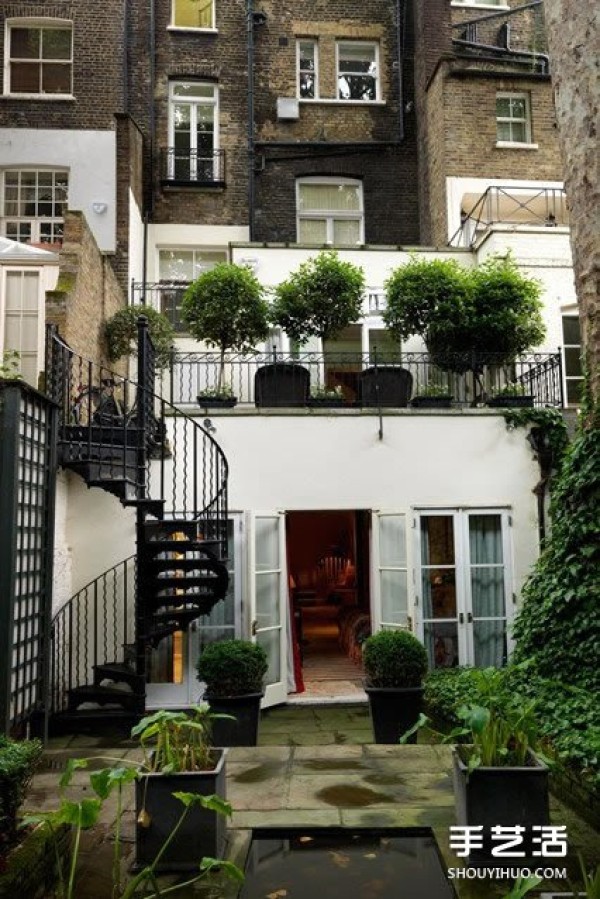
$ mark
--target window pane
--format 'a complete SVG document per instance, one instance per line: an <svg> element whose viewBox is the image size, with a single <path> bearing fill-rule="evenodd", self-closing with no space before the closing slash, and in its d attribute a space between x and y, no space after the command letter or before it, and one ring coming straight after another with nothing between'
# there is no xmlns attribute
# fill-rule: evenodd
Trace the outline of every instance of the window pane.
<svg viewBox="0 0 600 899"><path fill-rule="evenodd" d="M298 241L301 243L313 243L322 244L327 241L327 222L323 219L300 219L298 230Z"/></svg>
<svg viewBox="0 0 600 899"><path fill-rule="evenodd" d="M506 621L475 621L473 625L474 663L475 667L503 667L507 661Z"/></svg>
<svg viewBox="0 0 600 899"><path fill-rule="evenodd" d="M276 683L281 680L281 671L280 642L281 638L279 629L257 634L257 643L262 646L267 655L268 663L268 669L265 678L265 685Z"/></svg>
<svg viewBox="0 0 600 899"><path fill-rule="evenodd" d="M446 622L448 623L426 623L424 627L424 642L428 653L430 666L434 668L445 667L452 667L458 665L458 639L456 623Z"/></svg>
<svg viewBox="0 0 600 899"><path fill-rule="evenodd" d="M299 81L300 97L307 98L315 98L316 79L315 68L315 44L311 41L299 42Z"/></svg>
<svg viewBox="0 0 600 899"><path fill-rule="evenodd" d="M36 63L35 64L21 63L13 63L11 66L11 84L10 82L11 93L40 93L40 65Z"/></svg>
<svg viewBox="0 0 600 899"><path fill-rule="evenodd" d="M580 403L582 398L583 380L568 380L566 385L567 391L567 401L569 405L576 405Z"/></svg>
<svg viewBox="0 0 600 899"><path fill-rule="evenodd" d="M67 60L71 59L71 29L43 29L42 34L42 58L49 60L58 60L62 59Z"/></svg>
<svg viewBox="0 0 600 899"><path fill-rule="evenodd" d="M56 64L44 64L42 67L42 91L46 93L70 93L71 89L71 69L70 65Z"/></svg>
<svg viewBox="0 0 600 899"><path fill-rule="evenodd" d="M179 97L198 98L207 98L214 99L215 93L215 88L213 85L198 83L178 83L172 85L173 95Z"/></svg>
<svg viewBox="0 0 600 899"><path fill-rule="evenodd" d="M361 238L360 231L360 222L356 220L344 221L334 220L333 237L335 246L342 245L355 245L359 243Z"/></svg>
<svg viewBox="0 0 600 899"><path fill-rule="evenodd" d="M527 135L525 123L513 122L511 128L511 141L516 142L524 143L527 139Z"/></svg>
<svg viewBox="0 0 600 899"><path fill-rule="evenodd" d="M454 555L453 519L449 516L421 516L421 544L422 564L427 565L453 565L455 560Z"/></svg>
<svg viewBox="0 0 600 899"><path fill-rule="evenodd" d="M455 569L429 569L422 571L423 613L425 619L438 618L455 618L457 613Z"/></svg>
<svg viewBox="0 0 600 899"><path fill-rule="evenodd" d="M11 28L11 57L18 59L40 59L41 32L39 29L29 28Z"/></svg>
<svg viewBox="0 0 600 899"><path fill-rule="evenodd" d="M381 567L406 567L406 524L404 515L384 515L379 518L380 525L379 534L380 547L379 547Z"/></svg>
<svg viewBox="0 0 600 899"><path fill-rule="evenodd" d="M189 281L193 280L194 275L193 262L193 252L181 250L161 250L159 256L159 276L160 280L180 280Z"/></svg>
<svg viewBox="0 0 600 899"><path fill-rule="evenodd" d="M299 184L299 205L300 211L316 210L339 211L360 211L361 185L327 183L323 184Z"/></svg>
<svg viewBox="0 0 600 899"><path fill-rule="evenodd" d="M501 520L500 515L469 515L469 530L470 560L472 565L483 564L502 564L503 558Z"/></svg>
<svg viewBox="0 0 600 899"><path fill-rule="evenodd" d="M256 618L259 629L262 629L273 626L278 626L280 622L280 598L279 591L281 574L277 573L259 573L256 577Z"/></svg>
<svg viewBox="0 0 600 899"><path fill-rule="evenodd" d="M526 106L524 98L513 97L509 100L511 109L510 114L512 118L517 118L521 119L525 118L526 112Z"/></svg>
<svg viewBox="0 0 600 899"><path fill-rule="evenodd" d="M280 564L279 553L279 518L263 518L257 517L255 525L256 531L255 539L256 541L256 557L255 562L257 571L271 571L279 568Z"/></svg>
<svg viewBox="0 0 600 899"><path fill-rule="evenodd" d="M176 26L194 28L209 28L214 27L213 16L213 4L212 0L174 0L174 5L173 22Z"/></svg>
<svg viewBox="0 0 600 899"><path fill-rule="evenodd" d="M568 345L580 345L581 341L580 324L578 316L563 316L562 320L563 336L563 342Z"/></svg>
<svg viewBox="0 0 600 899"><path fill-rule="evenodd" d="M349 44L338 44L338 51L339 59L338 94L341 99L366 100L376 100L376 78L377 74L376 57L376 48L372 46Z"/></svg>
<svg viewBox="0 0 600 899"><path fill-rule="evenodd" d="M474 567L471 571L471 583L473 614L474 618L505 617L505 598L504 571L503 567L492 567L482 568Z"/></svg>
<svg viewBox="0 0 600 899"><path fill-rule="evenodd" d="M579 348L567 348L564 350L565 364L565 374L568 376L580 376L582 373L582 368L580 350Z"/></svg>
<svg viewBox="0 0 600 899"><path fill-rule="evenodd" d="M381 622L405 625L407 621L408 608L407 589L407 571L398 571L382 570L380 582L381 594Z"/></svg>

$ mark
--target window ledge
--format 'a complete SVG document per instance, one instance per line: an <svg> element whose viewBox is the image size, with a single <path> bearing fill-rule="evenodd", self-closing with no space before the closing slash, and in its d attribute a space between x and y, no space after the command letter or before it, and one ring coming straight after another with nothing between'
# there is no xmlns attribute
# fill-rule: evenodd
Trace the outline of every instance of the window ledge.
<svg viewBox="0 0 600 899"><path fill-rule="evenodd" d="M218 34L218 28L200 28L171 25L167 26L167 31L177 32L196 33Z"/></svg>
<svg viewBox="0 0 600 899"><path fill-rule="evenodd" d="M504 141L497 141L495 145L497 147L495 148L506 149L531 150L535 150L539 149L538 144L534 143L512 142Z"/></svg>
<svg viewBox="0 0 600 899"><path fill-rule="evenodd" d="M367 100L363 101L357 100L329 99L323 98L297 98L299 103L304 104L313 104L349 106L360 106L364 107L373 106L386 106L386 100L377 100L371 101Z"/></svg>
<svg viewBox="0 0 600 899"><path fill-rule="evenodd" d="M8 93L0 94L0 99L7 100L18 100L49 101L53 102L62 101L73 102L77 99L73 94L50 94L48 93L42 94Z"/></svg>

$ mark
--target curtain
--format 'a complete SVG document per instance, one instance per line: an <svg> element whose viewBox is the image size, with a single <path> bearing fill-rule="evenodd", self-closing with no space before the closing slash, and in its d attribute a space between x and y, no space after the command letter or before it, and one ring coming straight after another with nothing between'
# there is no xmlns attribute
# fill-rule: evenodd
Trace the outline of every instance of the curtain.
<svg viewBox="0 0 600 899"><path fill-rule="evenodd" d="M485 667L489 666L500 667L505 663L507 651L506 638L505 583L501 519L500 515L470 515L469 520L469 535L471 590L472 597L474 652L474 665Z"/></svg>

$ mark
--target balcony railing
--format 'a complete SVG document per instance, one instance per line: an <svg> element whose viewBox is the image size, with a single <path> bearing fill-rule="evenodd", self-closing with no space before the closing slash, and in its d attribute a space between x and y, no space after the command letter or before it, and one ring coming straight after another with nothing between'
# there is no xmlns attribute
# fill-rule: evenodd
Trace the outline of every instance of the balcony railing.
<svg viewBox="0 0 600 899"><path fill-rule="evenodd" d="M501 224L517 226L542 226L550 228L569 225L569 217L564 189L534 186L517 188L500 186L491 186L469 207L463 208L460 226L448 241L450 246L472 246L493 224Z"/></svg>
<svg viewBox="0 0 600 899"><path fill-rule="evenodd" d="M304 397L288 405L315 405L310 397L328 390L331 403L349 408L374 404L365 401L364 379L367 369L376 380L380 372L382 380L391 369L409 372L407 397L397 405L406 405L411 398L433 383L453 398L453 407L480 406L508 385L533 396L535 406L563 407L561 352L522 354L510 363L497 354L456 355L443 361L453 370L442 370L435 363L431 355L425 352L405 352L401 354L319 353L284 354L280 353L257 353L249 355L226 354L222 371L220 354L216 352L175 352L172 357L170 372L170 401L177 406L197 405L197 396L226 384L241 405L268 405L257 396L257 372L274 363L296 364L299 379L306 385ZM274 379L269 386L270 405L285 406L284 396L278 401Z"/></svg>
<svg viewBox="0 0 600 899"><path fill-rule="evenodd" d="M162 158L161 167L163 183L180 186L224 186L226 178L225 171L225 150L206 151L191 149L167 148L161 151Z"/></svg>
<svg viewBox="0 0 600 899"><path fill-rule="evenodd" d="M175 332L185 332L186 328L181 318L181 303L186 289L190 283L185 281L155 282L147 283L131 281L131 305L137 305L142 304L150 306L166 315Z"/></svg>

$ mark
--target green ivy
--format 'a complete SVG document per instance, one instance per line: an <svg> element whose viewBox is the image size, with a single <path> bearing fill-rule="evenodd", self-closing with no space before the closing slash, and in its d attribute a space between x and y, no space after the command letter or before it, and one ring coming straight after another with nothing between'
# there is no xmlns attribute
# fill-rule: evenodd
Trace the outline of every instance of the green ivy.
<svg viewBox="0 0 600 899"><path fill-rule="evenodd" d="M553 467L559 470L569 441L567 427L562 412L554 408L516 408L516 409L503 409L503 415L509 431L520 427L535 427L540 428L546 439L549 450L552 454Z"/></svg>

